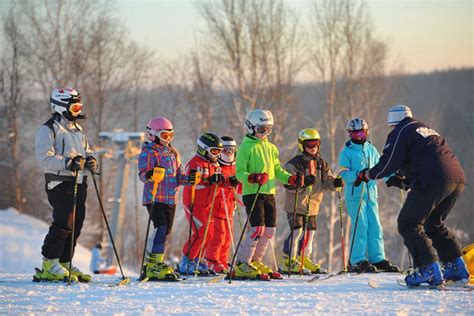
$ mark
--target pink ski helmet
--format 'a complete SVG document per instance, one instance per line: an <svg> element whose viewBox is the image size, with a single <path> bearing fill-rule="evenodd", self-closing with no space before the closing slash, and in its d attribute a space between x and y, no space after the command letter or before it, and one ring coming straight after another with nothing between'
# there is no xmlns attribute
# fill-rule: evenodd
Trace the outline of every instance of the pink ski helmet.
<svg viewBox="0 0 474 316"><path fill-rule="evenodd" d="M149 140L151 141L155 141L157 136L164 141L169 142L172 140L173 134L173 126L171 122L167 119L163 117L155 117L148 122L146 130L147 130L147 135ZM167 136L167 139L162 139L161 134L162 130L168 132L166 136Z"/></svg>

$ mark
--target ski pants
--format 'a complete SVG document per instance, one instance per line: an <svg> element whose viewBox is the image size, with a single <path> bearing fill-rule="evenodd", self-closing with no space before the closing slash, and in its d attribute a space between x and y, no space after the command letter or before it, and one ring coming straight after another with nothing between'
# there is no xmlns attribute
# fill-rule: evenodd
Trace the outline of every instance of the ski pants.
<svg viewBox="0 0 474 316"><path fill-rule="evenodd" d="M229 230L229 223L232 230L233 224L233 220L231 217L228 224L227 219L225 219L214 217L213 222L214 222L213 237L209 241L208 245L206 249L206 253L205 258L211 261L215 261L220 263L227 267L230 247L231 245L231 240L233 237L233 232Z"/></svg>
<svg viewBox="0 0 474 316"><path fill-rule="evenodd" d="M59 262L69 262L71 259L71 252L74 253L74 249L82 228L85 217L86 208L85 203L87 196L87 184L84 179L82 184L78 184L77 191L76 212L74 229L75 231L73 241L73 249L71 249L71 245L73 218L73 208L74 182L69 181L65 181L59 184L49 191L46 184L45 187L49 203L53 208L53 221L45 238L42 248L42 256L49 259L54 259L59 258Z"/></svg>
<svg viewBox="0 0 474 316"><path fill-rule="evenodd" d="M253 212L251 209L256 197L256 194L251 194L249 195L244 195L243 200L248 216L250 213L250 228L247 232L247 237L241 244L240 248L238 249L237 260L240 262L245 262L249 263L252 261L261 262L266 251L269 242L274 236L276 229L276 212L274 195L266 194L259 194L255 203Z"/></svg>
<svg viewBox="0 0 474 316"><path fill-rule="evenodd" d="M163 203L155 202L154 204L150 204L146 205L149 215L153 224L154 229L147 242L147 249L149 252L162 254L165 253L169 242L169 237L171 233L173 225L175 213L176 205L165 204ZM153 209L151 210L152 205L153 205Z"/></svg>
<svg viewBox="0 0 474 316"><path fill-rule="evenodd" d="M290 232L288 236L284 242L283 251L286 255L290 255L291 231L293 229L293 244L291 248L291 257L300 256L304 245L305 249L304 253L305 257L311 256L312 252L312 246L317 225L316 220L318 215L308 216L307 215L305 231L305 236L303 236L303 229L305 216L301 214L295 214L295 224L293 228L293 213L287 213L288 222L290 227Z"/></svg>
<svg viewBox="0 0 474 316"><path fill-rule="evenodd" d="M346 201L349 216L351 220L350 245L353 245L350 261L351 265L355 265L361 261L367 260L371 263L377 263L385 259L383 236L383 229L380 222L377 202L369 199L352 199ZM357 220L359 205L360 203L360 211ZM354 242L351 241L354 235Z"/></svg>
<svg viewBox="0 0 474 316"><path fill-rule="evenodd" d="M414 258L415 266L422 267L438 260L438 255L441 262L448 262L452 261L458 257L462 256L461 248L454 235L444 223L445 219L452 209L458 197L464 190L464 185L456 183L446 183L438 186L434 186L423 189L413 189L408 193L407 198L400 212L398 219L398 229L404 240L404 242L413 258Z"/></svg>
<svg viewBox="0 0 474 316"><path fill-rule="evenodd" d="M214 229L213 218L211 217L206 238L204 236L209 217L208 212L198 211L200 210L193 210L193 220L190 225L191 225L192 233L190 243L187 239L182 251L183 255L187 255L189 250L189 259L197 259L202 247L203 255L209 240L213 239ZM187 219L190 221L190 213L189 206L184 205Z"/></svg>

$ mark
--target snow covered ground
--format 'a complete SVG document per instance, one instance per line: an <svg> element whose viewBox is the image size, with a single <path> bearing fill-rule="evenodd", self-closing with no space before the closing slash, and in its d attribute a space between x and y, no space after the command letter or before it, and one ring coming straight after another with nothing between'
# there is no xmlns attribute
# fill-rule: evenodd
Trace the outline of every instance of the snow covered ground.
<svg viewBox="0 0 474 316"><path fill-rule="evenodd" d="M289 279L266 281L235 281L230 284L223 280L215 284L207 284L208 278L193 278L177 283L151 282L139 285L135 280L137 275L131 275L133 283L120 287L109 287L118 277L102 275L94 278L94 283L76 285L36 283L31 282L33 267L41 262L39 251L48 225L12 210L0 211L0 232L1 248L0 271L0 314L11 314L26 313L41 314L45 313L62 314L68 313L79 314L267 314L354 314L390 314L403 315L416 313L431 314L474 314L474 292L463 292L428 290L411 290L400 287L395 281L403 276L391 274L364 274L356 276L340 276L314 283L306 282L309 277L299 277L293 276ZM88 269L88 251L84 249L77 252L75 260L81 268ZM376 279L380 285L376 290L366 285L370 277ZM11 257L17 258L15 262Z"/></svg>

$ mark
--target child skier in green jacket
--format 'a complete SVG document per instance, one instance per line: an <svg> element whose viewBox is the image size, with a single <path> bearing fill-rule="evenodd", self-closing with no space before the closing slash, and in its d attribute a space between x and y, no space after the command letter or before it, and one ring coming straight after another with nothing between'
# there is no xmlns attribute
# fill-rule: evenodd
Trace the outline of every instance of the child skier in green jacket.
<svg viewBox="0 0 474 316"><path fill-rule="evenodd" d="M267 136L271 133L273 126L273 117L271 111L256 109L247 114L245 123L248 133L244 138L237 152L236 163L236 175L243 187L242 194L247 213L250 214L250 228L247 233L247 237L242 243L237 253L237 264L234 277L248 279L258 279L281 278L281 274L273 270L262 262L268 243L274 236L276 229L275 187L277 179L284 184L288 184L295 187L301 187L303 182L302 176L291 175L281 167L278 150L276 146L268 141Z"/></svg>

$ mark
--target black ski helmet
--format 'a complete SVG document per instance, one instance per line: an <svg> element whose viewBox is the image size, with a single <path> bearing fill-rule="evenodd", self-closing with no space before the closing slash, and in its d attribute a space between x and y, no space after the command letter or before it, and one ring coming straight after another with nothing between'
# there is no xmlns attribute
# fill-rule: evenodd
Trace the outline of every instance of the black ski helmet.
<svg viewBox="0 0 474 316"><path fill-rule="evenodd" d="M202 156L212 161L217 161L222 151L223 147L222 141L218 135L211 133L204 133L198 138L197 143L197 153Z"/></svg>

